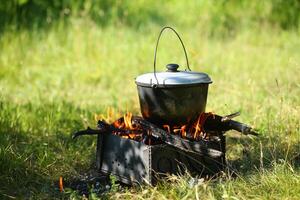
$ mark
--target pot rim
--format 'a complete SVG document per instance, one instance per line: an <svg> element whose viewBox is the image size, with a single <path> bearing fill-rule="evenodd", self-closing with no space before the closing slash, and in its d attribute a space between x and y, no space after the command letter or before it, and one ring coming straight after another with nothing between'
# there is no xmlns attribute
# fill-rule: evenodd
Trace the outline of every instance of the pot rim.
<svg viewBox="0 0 300 200"><path fill-rule="evenodd" d="M212 83L212 81L208 74L202 72L186 71L175 71L171 72L169 71L165 71L167 72L151 73L147 73L140 75L136 77L135 81L137 85L141 85L151 87L155 86L163 88L166 87L184 87L187 85L191 85L208 84Z"/></svg>
<svg viewBox="0 0 300 200"><path fill-rule="evenodd" d="M150 88L180 88L195 87L204 85L208 85L212 83L214 81L212 81L205 83L197 83L181 84L173 85L157 84L150 84L142 83L135 81L136 85L138 86Z"/></svg>

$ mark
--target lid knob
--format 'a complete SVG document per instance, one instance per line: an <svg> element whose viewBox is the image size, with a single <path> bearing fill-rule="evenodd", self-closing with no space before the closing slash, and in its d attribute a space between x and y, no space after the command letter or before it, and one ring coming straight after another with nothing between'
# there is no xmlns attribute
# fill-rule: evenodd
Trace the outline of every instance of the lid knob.
<svg viewBox="0 0 300 200"><path fill-rule="evenodd" d="M178 70L176 70L180 67L179 66L178 64L171 63L166 65L167 71L168 72L178 72Z"/></svg>

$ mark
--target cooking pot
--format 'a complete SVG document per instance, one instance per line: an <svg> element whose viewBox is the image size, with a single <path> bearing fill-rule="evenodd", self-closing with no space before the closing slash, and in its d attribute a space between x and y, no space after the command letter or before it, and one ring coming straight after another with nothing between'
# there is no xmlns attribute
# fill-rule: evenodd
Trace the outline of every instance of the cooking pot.
<svg viewBox="0 0 300 200"><path fill-rule="evenodd" d="M156 45L154 57L154 72L143 74L137 77L135 81L137 86L141 111L143 117L149 121L159 125L167 124L170 125L181 125L186 124L192 120L195 120L201 113L205 111L208 91L208 86L212 81L206 73L190 71L187 54L183 43L178 33L172 27L164 27L160 33ZM166 29L172 30L176 34L182 45L185 55L187 67L184 71L178 71L179 65L173 63L166 66L167 70L164 72L156 72L156 57L159 41L162 34Z"/></svg>

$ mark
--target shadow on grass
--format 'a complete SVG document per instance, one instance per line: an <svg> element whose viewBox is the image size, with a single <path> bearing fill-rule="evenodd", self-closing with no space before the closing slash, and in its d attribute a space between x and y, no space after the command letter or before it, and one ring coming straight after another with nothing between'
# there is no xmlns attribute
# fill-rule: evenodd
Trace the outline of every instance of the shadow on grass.
<svg viewBox="0 0 300 200"><path fill-rule="evenodd" d="M0 193L0 199L12 197L25 198L39 198L60 197L61 195L58 190L57 183L60 175L66 179L90 168L91 162L95 162L95 138L88 138L83 141L74 142L71 138L70 134L74 131L84 127L83 121L80 116L91 114L74 107L71 103L47 104L40 106L34 106L30 103L25 105L15 105L11 103L0 101Z"/></svg>
<svg viewBox="0 0 300 200"><path fill-rule="evenodd" d="M29 138L23 134L19 132L9 131L4 133L1 129L0 136L0 144L1 148L0 157L0 172L1 170L0 180L1 184L0 189L1 198L6 197L19 197L28 198L32 195L31 193L38 188L43 188L45 184L50 186L50 179L42 175L35 167L33 162L33 155L28 152L23 146L25 144L29 144ZM3 124L0 125L3 127Z"/></svg>
<svg viewBox="0 0 300 200"><path fill-rule="evenodd" d="M94 124L94 120L88 120L94 111L82 110L69 103L64 102L56 103L45 103L42 105L34 105L30 103L22 105L17 105L10 102L0 100L0 190L1 198L10 196L22 198L44 198L61 197L57 184L60 175L67 179L73 179L73 177L88 171L91 167L91 163L95 163L95 158L96 138L92 137L87 137L83 140L77 140L76 142L71 139L71 133L85 128L86 123ZM235 170L238 174L245 175L251 173L255 173L260 169L270 169L275 162L284 162L291 163L296 169L300 167L299 157L300 143L293 143L288 146L288 141L284 139L286 136L269 136L271 137L245 138L238 139L234 138L228 138L227 148L230 153L240 155L235 159L229 160L230 167ZM229 146L234 143L233 147Z"/></svg>

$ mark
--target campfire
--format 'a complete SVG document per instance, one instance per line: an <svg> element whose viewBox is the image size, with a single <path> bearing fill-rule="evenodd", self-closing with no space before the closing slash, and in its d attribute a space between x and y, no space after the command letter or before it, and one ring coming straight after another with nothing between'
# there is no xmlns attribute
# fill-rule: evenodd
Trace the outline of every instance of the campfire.
<svg viewBox="0 0 300 200"><path fill-rule="evenodd" d="M101 120L97 123L101 126L110 127L111 130L113 130L112 133L119 136L123 138L131 139L136 141L143 142L147 136L147 131L146 133L145 124L143 127L143 121L141 124L141 118L137 117L133 117L132 113L128 112L122 117L115 121L111 125L107 125L105 121ZM195 122L191 122L187 124L179 126L173 125L175 126L165 124L160 127L158 127L170 134L181 136L181 138L188 139L196 141L203 139L208 139L209 135L205 132L204 127L204 123L206 119L210 116L214 118L214 114L210 113L202 113Z"/></svg>
<svg viewBox="0 0 300 200"><path fill-rule="evenodd" d="M110 124L103 120L99 120L97 124L97 129L88 129L75 133L73 137L75 138L81 135L98 135L96 159L97 169L103 173L108 174L113 174L120 181L127 184L142 183L154 184L158 178L168 174L180 174L187 171L191 174L204 176L217 174L226 167L225 153L226 152L224 132L232 129L240 132L244 134L256 134L250 127L244 124L233 120L240 113L235 113L226 116L222 116L209 112L205 112L209 85L212 81L208 74L201 72L195 72L190 69L186 50L181 38L177 32L171 27L164 27L161 31L157 41L155 50L153 72L139 75L135 80L137 87L142 117L140 116L133 116L132 113L127 113L122 117ZM156 55L160 38L162 34L165 30L170 30L174 32L178 38L183 48L186 60L186 67L183 71L178 70L179 65L174 63L167 64L167 70L163 72L156 72Z"/></svg>
<svg viewBox="0 0 300 200"><path fill-rule="evenodd" d="M110 124L100 119L97 124L97 129L88 128L85 130L74 133L73 138L83 135L98 135L97 156L96 162L98 170L106 174L112 174L116 176L119 181L129 184L141 183L145 182L150 184L154 184L158 178L167 173L172 174L178 174L182 173L187 169L190 174L205 175L215 175L226 168L225 155L226 151L224 133L229 130L233 129L245 134L257 135L250 127L242 123L232 120L238 113L232 114L224 117L211 113L202 113L195 121L185 125L179 126L164 125L159 126L152 123L139 116L134 116L130 113L126 113L124 116L116 120Z"/></svg>
<svg viewBox="0 0 300 200"><path fill-rule="evenodd" d="M223 132L232 129L236 130L244 134L249 134L256 135L252 128L246 125L236 121L232 120L232 118L238 116L240 113L234 113L224 117L211 113L203 113L199 116L195 122L191 122L187 124L179 126L166 125L162 125L162 127L157 126L149 122L141 117L133 116L131 112L124 114L124 116L109 124L104 120L98 120L98 130L92 130L90 127L86 130L77 132L72 136L75 138L81 135L90 135L103 133L109 132L122 138L130 139L150 145L152 143L145 143L146 138L157 137L157 138L162 137L156 134L152 135L153 131L158 131L162 133L162 135L167 135L166 133L191 141L209 140L211 137L216 136L216 132Z"/></svg>

